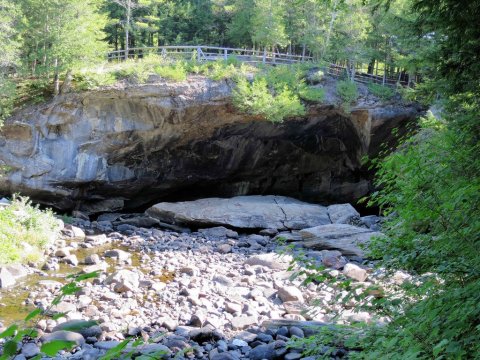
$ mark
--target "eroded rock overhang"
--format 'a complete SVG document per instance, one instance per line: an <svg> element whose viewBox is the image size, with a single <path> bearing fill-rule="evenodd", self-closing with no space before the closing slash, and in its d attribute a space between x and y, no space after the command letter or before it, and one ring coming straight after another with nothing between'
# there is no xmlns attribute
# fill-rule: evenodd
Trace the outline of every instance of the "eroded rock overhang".
<svg viewBox="0 0 480 360"><path fill-rule="evenodd" d="M352 202L371 191L370 174L360 165L364 155L377 155L381 144L394 142L392 128L404 129L418 117L422 110L414 105L392 104L357 104L349 115L334 104L310 104L306 116L286 120L282 123L273 123L236 112L231 103L232 84L226 81L217 82L201 77L192 77L182 83L161 82L143 85L121 86L95 91L60 96L48 103L25 110L8 121L0 132L0 160L6 169L0 180L0 191L5 194L18 193L30 196L36 201L64 210L79 209L92 212L143 207L162 200L186 200L212 196L225 197L254 194L268 194L285 195L316 203Z"/></svg>

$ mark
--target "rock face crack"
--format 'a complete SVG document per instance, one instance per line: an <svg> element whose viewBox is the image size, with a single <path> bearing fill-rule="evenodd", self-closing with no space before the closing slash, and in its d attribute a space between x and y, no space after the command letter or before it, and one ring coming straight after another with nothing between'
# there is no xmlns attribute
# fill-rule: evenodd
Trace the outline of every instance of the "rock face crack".
<svg viewBox="0 0 480 360"><path fill-rule="evenodd" d="M284 218L283 220L279 219L279 220L282 224L285 229L289 229L289 228L286 224L286 223L288 220L287 215L285 211L282 207L278 202L276 197L274 197L274 201L278 207L279 207L282 212L284 216Z"/></svg>

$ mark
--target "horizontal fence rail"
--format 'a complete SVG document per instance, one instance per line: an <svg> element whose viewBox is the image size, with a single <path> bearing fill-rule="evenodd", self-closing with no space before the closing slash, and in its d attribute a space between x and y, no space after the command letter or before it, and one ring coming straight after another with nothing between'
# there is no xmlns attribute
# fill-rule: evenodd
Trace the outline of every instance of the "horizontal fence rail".
<svg viewBox="0 0 480 360"><path fill-rule="evenodd" d="M396 77L387 77L361 72L356 72L354 76L354 81L360 83L365 84L374 83L383 85L391 87L396 87L398 83L403 86L408 86L408 81L400 80ZM346 67L341 66L334 64L329 65L327 73L332 76L339 78L340 77L348 76L348 71Z"/></svg>
<svg viewBox="0 0 480 360"><path fill-rule="evenodd" d="M293 54L287 54L262 50L245 49L210 46L198 46L181 45L177 46L139 47L126 50L118 50L107 53L107 61L123 61L126 59L140 59L149 55L157 55L166 59L177 60L195 60L201 62L223 60L227 60L232 57L241 62L253 64L271 64L269 65L292 64L302 62L313 61L313 57ZM354 76L354 81L362 84L375 83L393 87L399 84L405 86L409 85L407 81L401 81L396 77L387 77L364 73L365 72L356 72ZM347 76L348 72L346 67L335 64L329 64L327 71L328 74L338 78Z"/></svg>
<svg viewBox="0 0 480 360"><path fill-rule="evenodd" d="M128 54L125 50L119 50L108 53L108 61L131 59L138 59L151 54L162 56L166 58L179 59L186 59L184 60L195 59L198 61L207 61L226 60L230 57L234 56L237 60L247 63L282 64L290 64L300 62L313 60L313 57L258 50L235 48L229 48L209 46L162 46L158 47L152 47L132 48L128 50Z"/></svg>

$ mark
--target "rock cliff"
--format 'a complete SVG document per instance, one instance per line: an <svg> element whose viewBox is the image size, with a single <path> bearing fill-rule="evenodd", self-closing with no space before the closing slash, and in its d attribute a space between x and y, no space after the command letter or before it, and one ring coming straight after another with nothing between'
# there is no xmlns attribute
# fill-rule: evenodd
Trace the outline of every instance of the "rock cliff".
<svg viewBox="0 0 480 360"><path fill-rule="evenodd" d="M313 202L351 202L369 192L369 175L361 168L361 157L377 153L381 143L392 141L391 129L402 129L417 117L421 110L414 106L360 102L349 115L333 104L311 104L305 117L286 120L279 125L236 112L231 103L231 83L217 82L201 77L190 77L186 82L174 83L157 80L144 85L122 85L100 90L59 96L48 103L34 107L19 113L5 124L0 133L0 163L5 169L0 179L0 192L4 194L19 192L41 202L63 210L78 209L91 212L142 207L163 200L186 200L210 196L231 196L253 194L271 194L286 195Z"/></svg>

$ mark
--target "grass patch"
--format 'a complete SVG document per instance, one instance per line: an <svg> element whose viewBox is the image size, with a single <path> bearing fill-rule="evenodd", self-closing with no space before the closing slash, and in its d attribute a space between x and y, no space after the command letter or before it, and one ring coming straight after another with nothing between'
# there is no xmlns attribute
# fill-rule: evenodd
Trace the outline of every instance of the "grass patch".
<svg viewBox="0 0 480 360"><path fill-rule="evenodd" d="M155 69L155 73L163 78L175 81L182 81L186 80L187 76L187 73L183 63L179 62L176 63L171 65L164 65L156 66Z"/></svg>
<svg viewBox="0 0 480 360"><path fill-rule="evenodd" d="M350 112L351 104L356 101L358 97L358 91L357 86L354 82L347 80L338 81L336 88L338 96L343 100L341 105L345 111Z"/></svg>
<svg viewBox="0 0 480 360"><path fill-rule="evenodd" d="M299 94L300 98L306 101L317 102L321 102L324 100L325 96L325 91L323 88L311 87L303 87L299 92Z"/></svg>
<svg viewBox="0 0 480 360"><path fill-rule="evenodd" d="M54 216L53 212L50 210L41 211L38 207L32 205L28 199L23 197L15 197L10 206L0 206L0 265L14 263L32 261L38 260L46 247L54 241L60 227L59 221Z"/></svg>
<svg viewBox="0 0 480 360"><path fill-rule="evenodd" d="M370 93L382 100L387 101L391 99L395 94L395 90L390 87L379 84L373 83L368 83L367 87Z"/></svg>

